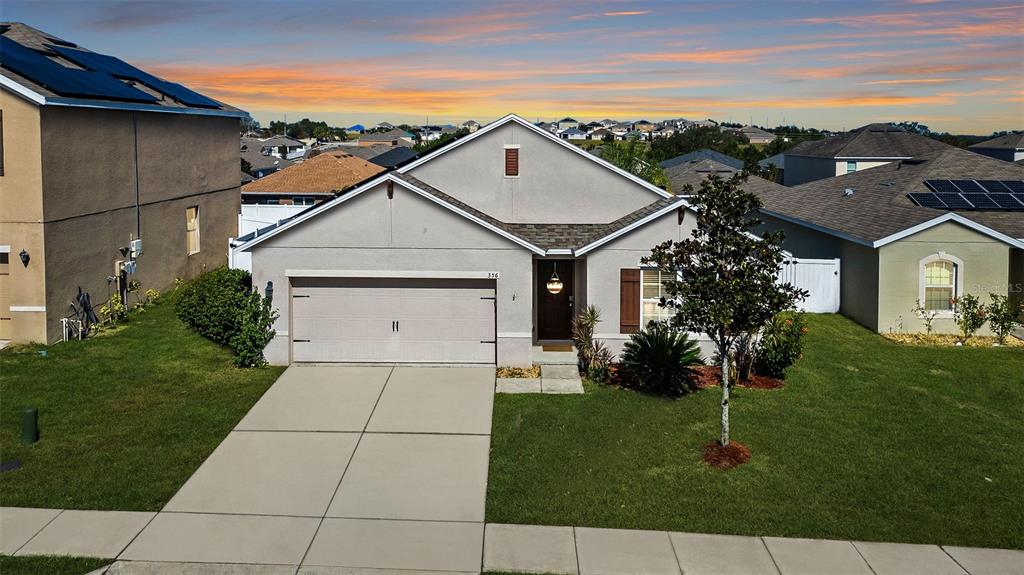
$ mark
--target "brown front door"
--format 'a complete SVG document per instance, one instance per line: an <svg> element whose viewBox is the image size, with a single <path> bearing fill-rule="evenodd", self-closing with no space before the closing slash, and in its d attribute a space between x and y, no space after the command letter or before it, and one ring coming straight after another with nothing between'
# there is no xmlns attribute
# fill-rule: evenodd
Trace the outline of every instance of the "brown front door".
<svg viewBox="0 0 1024 575"><path fill-rule="evenodd" d="M537 265L536 283L538 307L538 321L537 336L539 340L566 340L571 338L571 321L574 313L573 306L573 272L574 264L573 260L538 260ZM553 294L548 291L546 285L555 270L563 285L562 290L557 294Z"/></svg>

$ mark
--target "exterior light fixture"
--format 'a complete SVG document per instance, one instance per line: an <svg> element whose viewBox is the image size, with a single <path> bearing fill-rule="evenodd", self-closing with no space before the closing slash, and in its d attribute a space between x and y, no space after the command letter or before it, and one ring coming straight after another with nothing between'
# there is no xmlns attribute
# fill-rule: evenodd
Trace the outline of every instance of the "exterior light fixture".
<svg viewBox="0 0 1024 575"><path fill-rule="evenodd" d="M547 291L552 294L557 294L561 292L563 288L563 282L559 278L557 274L557 261L555 260L554 265L553 273L550 279L547 281L546 286Z"/></svg>
<svg viewBox="0 0 1024 575"><path fill-rule="evenodd" d="M30 260L30 256L28 252L24 249L22 249L19 254L19 256L24 266L27 267L29 263Z"/></svg>

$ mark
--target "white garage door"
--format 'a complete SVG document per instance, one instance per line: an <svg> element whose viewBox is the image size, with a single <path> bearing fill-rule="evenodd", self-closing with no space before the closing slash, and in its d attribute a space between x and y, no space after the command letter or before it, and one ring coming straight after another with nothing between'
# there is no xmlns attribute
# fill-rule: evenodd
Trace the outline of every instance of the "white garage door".
<svg viewBox="0 0 1024 575"><path fill-rule="evenodd" d="M493 280L440 279L324 278L293 278L291 294L291 319L292 361L297 362L410 362L495 364L495 289Z"/></svg>

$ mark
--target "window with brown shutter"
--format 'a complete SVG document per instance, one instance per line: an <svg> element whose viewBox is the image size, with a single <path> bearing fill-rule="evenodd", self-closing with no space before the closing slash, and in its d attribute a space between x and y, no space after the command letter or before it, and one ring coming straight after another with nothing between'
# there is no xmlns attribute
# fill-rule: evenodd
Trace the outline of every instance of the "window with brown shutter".
<svg viewBox="0 0 1024 575"><path fill-rule="evenodd" d="M519 148L505 148L505 177L519 177Z"/></svg>
<svg viewBox="0 0 1024 575"><path fill-rule="evenodd" d="M620 306L619 310L620 322L620 333L629 334L640 332L640 301L641 293L640 270L635 268L625 268L620 270Z"/></svg>

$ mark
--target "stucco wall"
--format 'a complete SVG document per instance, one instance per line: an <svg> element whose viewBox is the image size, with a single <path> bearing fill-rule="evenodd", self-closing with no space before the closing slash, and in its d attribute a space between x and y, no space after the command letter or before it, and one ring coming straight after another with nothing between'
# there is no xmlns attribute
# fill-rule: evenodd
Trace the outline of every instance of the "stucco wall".
<svg viewBox="0 0 1024 575"><path fill-rule="evenodd" d="M840 257L842 239L799 225L763 214L759 216L763 223L755 229L755 233L762 234L768 232L783 231L785 235L783 248L798 258L817 259L829 259Z"/></svg>
<svg viewBox="0 0 1024 575"><path fill-rule="evenodd" d="M1024 250L1016 248L1010 248L1010 284L1009 289L1010 301L1014 303L1018 306L1024 305ZM1024 321L1024 312L1020 318Z"/></svg>
<svg viewBox="0 0 1024 575"><path fill-rule="evenodd" d="M381 185L334 207L323 213L254 247L252 251L254 284L263 289L267 281L274 281L275 295L274 304L281 314L276 327L278 334L265 353L273 364L288 364L288 306L286 269L315 269L397 271L496 271L501 275L496 283L497 295L498 362L502 365L529 365L531 358L532 326L532 252L398 185L394 185L394 199L388 199L385 185Z"/></svg>
<svg viewBox="0 0 1024 575"><path fill-rule="evenodd" d="M454 149L414 169L410 173L446 193L502 221L517 223L607 223L659 199L656 193L518 124L510 122L505 125L481 136L471 143ZM504 177L504 148L506 144L520 144L519 160L520 176L513 178Z"/></svg>
<svg viewBox="0 0 1024 575"><path fill-rule="evenodd" d="M791 155L787 154L785 158L784 182L785 186L793 186L808 182L835 176L835 160L831 158L821 158Z"/></svg>
<svg viewBox="0 0 1024 575"><path fill-rule="evenodd" d="M4 175L0 177L0 245L10 245L9 275L0 279L7 283L9 305L18 308L42 308L45 304L45 257L43 247L41 146L39 109L34 105L0 88L0 109L3 113ZM10 311L5 333L20 342L45 341L45 311ZM30 254L30 261L27 267L23 265L18 255L23 249Z"/></svg>
<svg viewBox="0 0 1024 575"><path fill-rule="evenodd" d="M984 303L990 302L989 293L1008 294L1010 260L1010 246L954 222L948 222L879 248L879 331L897 330L901 322L904 332L924 332L924 325L910 310L919 297L920 259L943 252L964 261L961 271L964 293L975 295ZM951 313L936 319L933 325L935 331L941 333L956 333L956 328ZM979 334L990 333L987 326Z"/></svg>
<svg viewBox="0 0 1024 575"><path fill-rule="evenodd" d="M840 312L873 331L879 331L880 327L878 311L879 285L879 260L878 251L873 248L847 241L841 241L839 255L841 262L840 287Z"/></svg>

